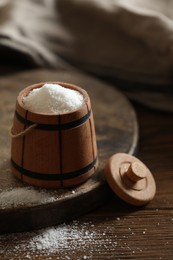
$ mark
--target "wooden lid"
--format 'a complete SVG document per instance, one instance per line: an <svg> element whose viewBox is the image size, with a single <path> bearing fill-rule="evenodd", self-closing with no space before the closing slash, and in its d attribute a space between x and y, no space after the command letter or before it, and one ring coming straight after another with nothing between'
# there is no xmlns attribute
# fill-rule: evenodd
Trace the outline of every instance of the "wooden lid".
<svg viewBox="0 0 173 260"><path fill-rule="evenodd" d="M140 160L133 156L128 154L122 153L117 153L112 156L107 162L105 168L105 176L108 183L111 188L116 194L118 196L125 201L130 204L134 205L141 206L146 204L154 198L156 191L156 186L155 181L149 169Z"/></svg>

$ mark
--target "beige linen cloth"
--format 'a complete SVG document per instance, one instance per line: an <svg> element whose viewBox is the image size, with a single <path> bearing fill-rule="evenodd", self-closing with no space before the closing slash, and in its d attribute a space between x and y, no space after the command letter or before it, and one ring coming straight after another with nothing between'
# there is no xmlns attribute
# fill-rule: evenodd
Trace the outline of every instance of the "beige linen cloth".
<svg viewBox="0 0 173 260"><path fill-rule="evenodd" d="M103 78L120 87L128 96L148 105L162 109L173 111L173 4L173 0L22 0L0 0L0 53L1 57L9 62L13 59L20 60L33 66L57 68L75 66L96 76Z"/></svg>

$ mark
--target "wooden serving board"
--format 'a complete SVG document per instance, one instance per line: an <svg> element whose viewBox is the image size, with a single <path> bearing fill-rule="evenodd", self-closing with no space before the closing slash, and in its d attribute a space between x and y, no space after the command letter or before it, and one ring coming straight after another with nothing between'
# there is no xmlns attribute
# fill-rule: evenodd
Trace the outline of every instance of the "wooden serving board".
<svg viewBox="0 0 173 260"><path fill-rule="evenodd" d="M138 128L135 111L128 101L116 88L89 76L85 75L78 71L69 71L61 70L57 71L41 70L35 70L17 74L0 80L0 95L1 99L0 104L0 195L4 192L24 187L25 189L27 185L18 180L11 174L10 163L10 141L9 131L12 125L12 122L16 98L20 90L33 83L53 81L62 81L72 83L81 86L87 91L90 96L94 114L98 146L99 168L97 172L86 182L79 186L62 190L46 190L34 188L37 193L41 193L54 202L45 203L41 202L36 204L13 205L3 208L0 201L0 233L17 232L25 231L53 225L71 220L101 205L107 200L111 193L110 189L106 183L104 176L104 166L107 159L113 154L117 152L124 152L133 154L137 145L138 135Z"/></svg>

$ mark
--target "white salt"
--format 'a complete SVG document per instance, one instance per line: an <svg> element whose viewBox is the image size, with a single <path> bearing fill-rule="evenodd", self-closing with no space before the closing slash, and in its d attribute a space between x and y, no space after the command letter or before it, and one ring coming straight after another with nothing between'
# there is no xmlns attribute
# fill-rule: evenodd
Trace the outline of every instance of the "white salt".
<svg viewBox="0 0 173 260"><path fill-rule="evenodd" d="M23 97L23 104L24 108L32 112L44 114L61 114L70 112L79 108L82 106L84 99L83 95L78 91L67 88L65 88L57 84L53 84L47 83L40 88L33 89L26 97Z"/></svg>
<svg viewBox="0 0 173 260"><path fill-rule="evenodd" d="M15 188L8 190L6 190L0 193L0 209L2 209L14 207L19 207L27 205L28 206L33 206L41 204L43 204L55 201L56 199L43 191L37 190L31 187L18 187L20 188Z"/></svg>
<svg viewBox="0 0 173 260"><path fill-rule="evenodd" d="M52 227L33 232L22 233L14 234L0 235L0 247L6 243L8 244L8 250L6 247L6 254L12 252L20 252L27 251L27 255L29 256L31 252L35 252L40 253L40 252L53 253L62 251L66 250L70 250L70 254L74 250L78 249L80 244L80 248L84 249L89 248L95 243L97 246L96 236L99 236L100 234L96 234L96 232L92 230L89 230L91 224L87 223L80 226L78 221L74 221L70 224L62 224L56 227ZM98 246L100 246L100 239L97 241L99 242Z"/></svg>
<svg viewBox="0 0 173 260"><path fill-rule="evenodd" d="M99 225L98 228L92 228L96 226L90 220L89 222L77 221L75 220L68 224L62 224L58 226L30 232L13 234L0 235L0 259L68 259L93 259L93 253L100 254L104 253L105 248L108 251L110 248L110 258L115 260L115 251L117 247L123 249L123 248L131 254L131 249L127 243L125 248L123 242L124 241L120 242L121 239L114 240L114 236L107 237L102 235L103 233L107 234L111 234L112 230L112 226L104 226L104 230L99 230Z"/></svg>

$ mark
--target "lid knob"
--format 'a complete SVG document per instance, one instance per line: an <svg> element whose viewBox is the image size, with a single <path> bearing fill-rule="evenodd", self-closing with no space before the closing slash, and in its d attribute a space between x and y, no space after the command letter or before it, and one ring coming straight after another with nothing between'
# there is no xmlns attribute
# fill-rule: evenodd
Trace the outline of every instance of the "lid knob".
<svg viewBox="0 0 173 260"><path fill-rule="evenodd" d="M131 162L129 166L126 173L125 173L126 175L131 181L136 182L147 177L147 171L145 166L138 162Z"/></svg>

